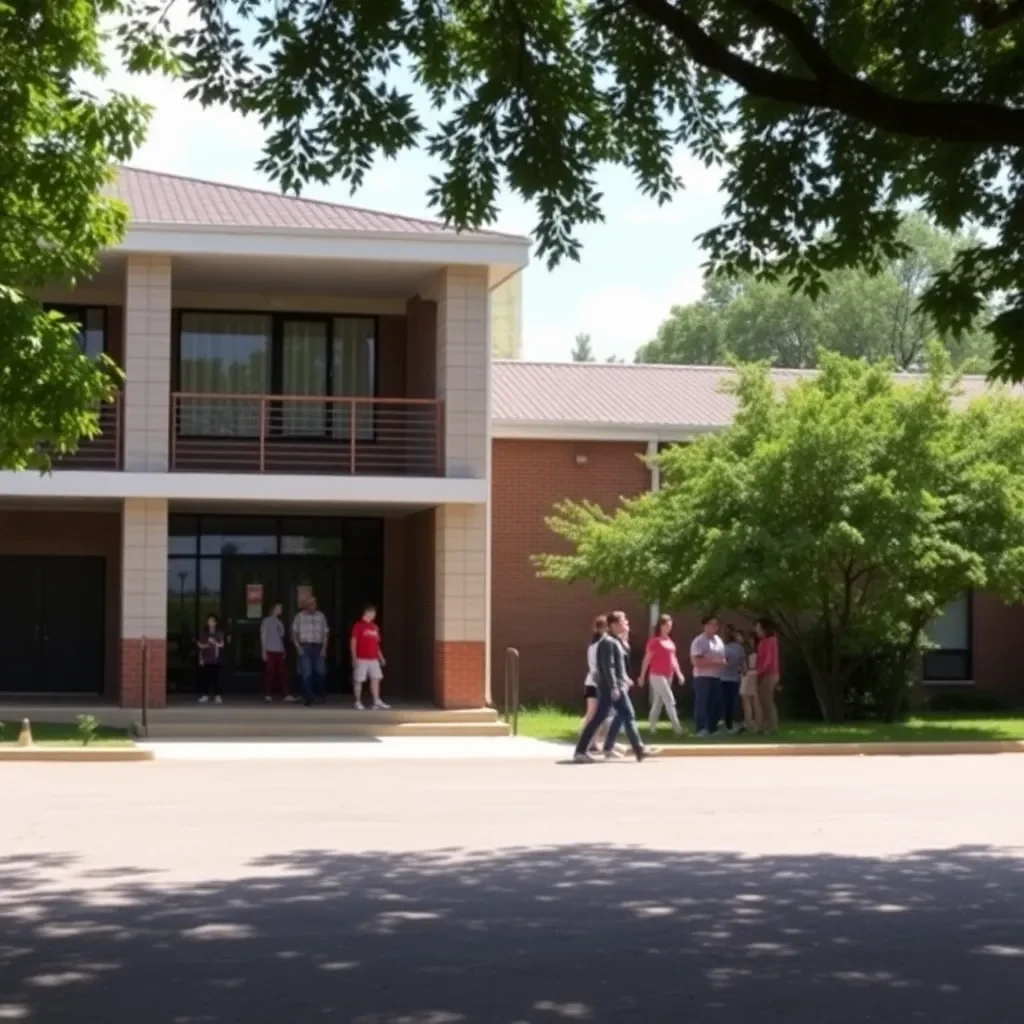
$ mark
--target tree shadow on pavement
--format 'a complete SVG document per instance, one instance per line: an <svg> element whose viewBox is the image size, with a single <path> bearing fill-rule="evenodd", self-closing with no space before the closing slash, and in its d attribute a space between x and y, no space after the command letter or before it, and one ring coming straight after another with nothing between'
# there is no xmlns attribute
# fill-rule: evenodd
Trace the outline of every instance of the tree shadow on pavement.
<svg viewBox="0 0 1024 1024"><path fill-rule="evenodd" d="M0 1021L186 1024L340 1021L362 1024L553 1024L560 1022L794 1022L972 1022L1018 1018L1024 971L1024 860L1013 852L969 846L891 858L660 852L626 846L577 846L474 853L453 849L357 855L307 851L252 862L247 878L180 886L163 884L151 872L81 872L62 854L0 858Z"/></svg>

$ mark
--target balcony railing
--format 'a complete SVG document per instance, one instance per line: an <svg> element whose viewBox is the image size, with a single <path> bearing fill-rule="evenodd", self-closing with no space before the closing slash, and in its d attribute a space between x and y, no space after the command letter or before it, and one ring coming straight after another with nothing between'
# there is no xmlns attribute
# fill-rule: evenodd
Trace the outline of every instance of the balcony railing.
<svg viewBox="0 0 1024 1024"><path fill-rule="evenodd" d="M95 437L81 442L77 451L73 453L54 457L53 469L84 470L115 470L121 468L121 453L122 425L121 421L122 395L119 393L112 402L101 405L98 415L100 433Z"/></svg>
<svg viewBox="0 0 1024 1024"><path fill-rule="evenodd" d="M439 400L347 398L319 396L184 393L173 393L170 465L173 471L362 475L443 476L442 440L443 405Z"/></svg>

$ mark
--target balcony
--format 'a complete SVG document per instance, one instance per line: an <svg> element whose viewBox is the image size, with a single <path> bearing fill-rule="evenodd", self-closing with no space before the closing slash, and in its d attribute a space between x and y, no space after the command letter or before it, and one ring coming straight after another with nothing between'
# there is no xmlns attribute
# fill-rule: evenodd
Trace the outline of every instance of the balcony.
<svg viewBox="0 0 1024 1024"><path fill-rule="evenodd" d="M338 398L323 396L224 394L181 392L172 395L170 469L181 472L228 472L247 473L432 477L443 476L443 402L431 399Z"/></svg>
<svg viewBox="0 0 1024 1024"><path fill-rule="evenodd" d="M100 432L96 437L82 441L74 453L53 457L53 469L80 470L116 470L121 468L121 449L122 427L121 423L122 395L119 393L112 402L101 405L98 416Z"/></svg>

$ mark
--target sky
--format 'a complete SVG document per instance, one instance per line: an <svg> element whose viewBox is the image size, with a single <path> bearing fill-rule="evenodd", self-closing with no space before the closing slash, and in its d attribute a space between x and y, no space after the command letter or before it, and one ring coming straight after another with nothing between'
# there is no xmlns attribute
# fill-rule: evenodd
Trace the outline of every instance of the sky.
<svg viewBox="0 0 1024 1024"><path fill-rule="evenodd" d="M598 359L614 355L631 362L637 347L650 339L673 305L695 300L701 292L703 256L693 237L717 223L722 205L718 190L719 176L680 151L676 157L677 170L687 186L668 207L660 207L637 192L628 173L614 167L601 172L597 185L604 194L605 223L586 227L579 232L583 247L580 263L566 262L552 271L533 257L523 280L523 357L532 360L567 360L577 333L589 333ZM224 108L205 108L184 98L184 87L163 79L130 77L115 70L105 84L138 96L154 107L148 138L131 163L140 168L259 188L276 188L254 168L262 150L263 129ZM305 196L415 216L434 216L425 199L432 162L422 153L409 151L398 160L379 163L353 197L345 184L307 188ZM530 235L536 217L528 206L507 196L495 228Z"/></svg>

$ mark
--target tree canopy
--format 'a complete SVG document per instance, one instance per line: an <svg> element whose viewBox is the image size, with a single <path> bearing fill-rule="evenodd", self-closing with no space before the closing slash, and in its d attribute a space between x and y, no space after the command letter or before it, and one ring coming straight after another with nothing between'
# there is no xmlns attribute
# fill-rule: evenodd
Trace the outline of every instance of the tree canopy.
<svg viewBox="0 0 1024 1024"><path fill-rule="evenodd" d="M97 17L121 10L115 0L0 0L0 469L46 468L51 454L69 450L96 430L96 404L113 396L118 377L112 363L87 359L78 345L78 327L56 312L46 312L31 296L46 284L71 286L95 269L100 250L117 242L125 229L127 210L99 194L115 163L127 159L143 136L147 109L136 101L116 94L100 100L80 85L82 75L103 73Z"/></svg>
<svg viewBox="0 0 1024 1024"><path fill-rule="evenodd" d="M559 580L589 580L602 589L628 587L668 608L728 609L775 620L787 644L803 657L825 719L841 719L849 684L860 664L883 653L896 660L893 689L879 696L890 715L899 707L926 626L953 600L970 588L986 588L1018 601L1024 594L1024 402L998 392L960 407L944 353L934 347L929 374L920 384L899 384L886 367L824 353L819 373L779 392L764 366L743 367L734 382L738 409L733 427L661 454L662 490L627 500L612 513L590 504L562 503L549 523L554 532L571 543L569 554L540 556L541 572Z"/></svg>
<svg viewBox="0 0 1024 1024"><path fill-rule="evenodd" d="M595 360L591 338L589 334L584 333L580 333L575 336L573 348L571 352L571 360L574 362L594 362Z"/></svg>
<svg viewBox="0 0 1024 1024"><path fill-rule="evenodd" d="M724 167L725 219L702 237L711 269L781 275L817 295L828 272L857 264L876 271L900 251L899 216L913 203L948 231L979 227L979 239L933 282L922 300L943 330L966 329L996 294L1005 300L992 325L997 372L1024 377L1024 177L1021 172L1024 137L1024 5L1014 0L617 0L129 0L135 10L122 35L133 68L150 69L168 36L195 97L255 116L268 132L261 168L286 189L337 178L358 186L376 158L423 146L440 164L429 197L442 216L461 228L493 221L502 187L536 205L538 253L552 262L580 254L577 227L602 219L596 171L605 162L628 167L642 193L663 204L684 186L672 162L680 144L702 161ZM182 32L171 29L175 6L191 15ZM419 109L417 92L433 107Z"/></svg>
<svg viewBox="0 0 1024 1024"><path fill-rule="evenodd" d="M920 214L906 218L899 233L907 252L890 260L876 276L856 267L833 271L826 276L827 290L813 299L779 280L765 281L748 274L738 280L708 279L700 301L674 308L658 329L656 337L637 351L637 362L721 365L733 358L743 361L767 361L776 367L813 368L820 348L874 361L891 360L901 371L921 368L930 340L941 340L956 367L968 372L987 372L991 354L991 339L978 323L960 335L938 329L933 316L918 307L921 297L937 276L951 267L957 253L970 244L968 240L933 228Z"/></svg>

